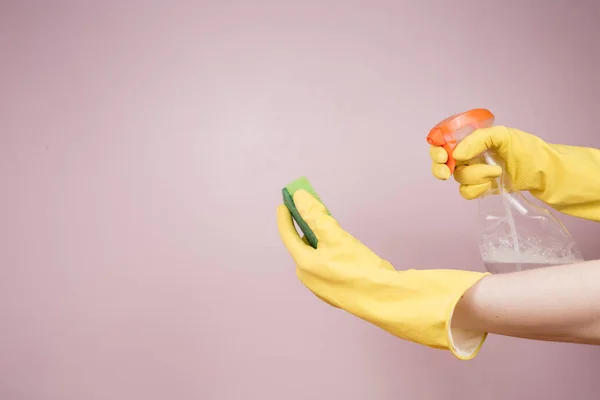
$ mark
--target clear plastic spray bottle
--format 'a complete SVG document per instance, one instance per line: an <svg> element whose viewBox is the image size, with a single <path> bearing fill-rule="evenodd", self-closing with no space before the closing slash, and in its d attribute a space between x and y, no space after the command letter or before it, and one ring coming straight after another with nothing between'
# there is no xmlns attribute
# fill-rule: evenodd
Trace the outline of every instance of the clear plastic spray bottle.
<svg viewBox="0 0 600 400"><path fill-rule="evenodd" d="M502 176L497 178L492 190L478 199L479 247L481 256L487 270L492 273L505 273L554 265L567 264L584 261L574 240L562 222L547 209L532 203L518 191L514 190L510 177L505 171L505 162L491 149L480 155L488 165L499 165L503 170ZM487 109L474 109L445 119L432 128L427 138L429 144L443 147L448 154L448 166L453 174L456 164L452 155L454 148L465 138L477 129L493 126L495 116Z"/></svg>

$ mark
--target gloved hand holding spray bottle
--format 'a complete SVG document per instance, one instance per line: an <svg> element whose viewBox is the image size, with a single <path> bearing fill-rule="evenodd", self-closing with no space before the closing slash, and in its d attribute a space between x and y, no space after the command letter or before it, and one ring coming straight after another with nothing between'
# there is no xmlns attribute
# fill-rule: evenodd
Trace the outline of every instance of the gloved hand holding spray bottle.
<svg viewBox="0 0 600 400"><path fill-rule="evenodd" d="M487 164L501 167L503 172L489 191L479 198L479 247L481 256L487 270L492 273L504 273L548 266L581 262L583 258L574 240L562 222L547 209L533 204L520 192L514 190L510 177L504 170L506 164L492 149L480 154ZM437 124L428 134L427 141L431 145L444 147L448 155L447 165L451 173L455 172L456 162L452 155L455 148L461 141L478 129L492 126L495 118L491 112L485 109L474 109L450 117Z"/></svg>

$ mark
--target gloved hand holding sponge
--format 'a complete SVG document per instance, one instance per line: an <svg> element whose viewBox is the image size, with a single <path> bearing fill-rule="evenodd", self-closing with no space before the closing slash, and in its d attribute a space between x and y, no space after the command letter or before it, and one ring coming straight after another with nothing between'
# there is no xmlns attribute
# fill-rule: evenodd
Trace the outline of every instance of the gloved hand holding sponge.
<svg viewBox="0 0 600 400"><path fill-rule="evenodd" d="M461 329L453 326L452 319L455 308L465 293L489 274L469 271L448 269L428 270L397 270L387 261L381 258L342 228L325 207L307 181L301 180L290 185L284 189L285 204L277 209L278 229L283 242L296 264L297 275L304 285L321 299L379 327L400 338L434 348L449 350L459 359L468 360L476 356L488 333ZM464 198L473 199L488 191L493 181L502 171L500 167L485 165L476 158L484 151L493 148L505 160L507 171L518 190L528 190L536 197L562 212L587 219L600 221L600 206L599 202L600 174L592 174L587 171L600 171L600 150L547 144L539 138L521 131L499 126L474 131L454 149L453 156L458 162L454 175L460 186L460 193ZM432 172L435 177L443 181L452 175L446 165L447 155L443 148L432 146L429 151L433 161ZM299 236L294 225L293 216L305 234L304 239Z"/></svg>
<svg viewBox="0 0 600 400"><path fill-rule="evenodd" d="M282 240L296 264L297 275L304 285L321 299L379 327L398 337L438 349L449 349L458 359L469 359L474 357L486 337L485 332L472 332L450 329L453 310L463 293L487 274L455 270L414 270L396 271L388 261L384 260L339 226L338 222L328 213L324 205L309 193L310 189L297 188L291 195L298 214L311 230L319 241L315 249L298 235L289 209L284 205L279 206L277 213L278 228Z"/></svg>

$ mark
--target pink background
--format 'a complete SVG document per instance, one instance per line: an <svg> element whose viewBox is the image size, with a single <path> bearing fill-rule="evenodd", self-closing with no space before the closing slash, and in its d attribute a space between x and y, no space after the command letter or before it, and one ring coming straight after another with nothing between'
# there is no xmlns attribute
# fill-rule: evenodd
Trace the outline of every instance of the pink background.
<svg viewBox="0 0 600 400"><path fill-rule="evenodd" d="M8 400L299 399L595 399L599 389L599 348L491 337L477 359L464 364L447 353L404 342L319 301L297 281L292 262L276 234L275 215L282 186L301 175L307 175L344 227L400 268L464 268L482 270L473 233L476 204L459 198L456 183L432 179L425 134L441 117L473 107L487 107L496 112L499 122L535 133L550 141L598 147L597 133L600 51L600 3L560 1L236 1L158 2L49 2L5 1L0 8L0 180L1 184L0 277L0 398ZM598 257L599 224L565 218L588 258Z"/></svg>

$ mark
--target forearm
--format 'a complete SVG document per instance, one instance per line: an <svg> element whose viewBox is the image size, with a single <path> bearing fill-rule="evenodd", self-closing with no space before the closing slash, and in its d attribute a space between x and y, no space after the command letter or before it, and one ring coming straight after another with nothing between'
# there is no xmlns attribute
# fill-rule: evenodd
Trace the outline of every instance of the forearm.
<svg viewBox="0 0 600 400"><path fill-rule="evenodd" d="M531 194L543 201L554 209L566 214L587 220L600 221L600 149L574 146L551 144L546 155L546 161L544 168L538 172L544 177L540 190L531 190Z"/></svg>
<svg viewBox="0 0 600 400"><path fill-rule="evenodd" d="M467 291L457 305L452 320L452 327L480 331L509 336L551 341L596 344L600 344L600 259L583 263L543 268L509 274L487 276Z"/></svg>

